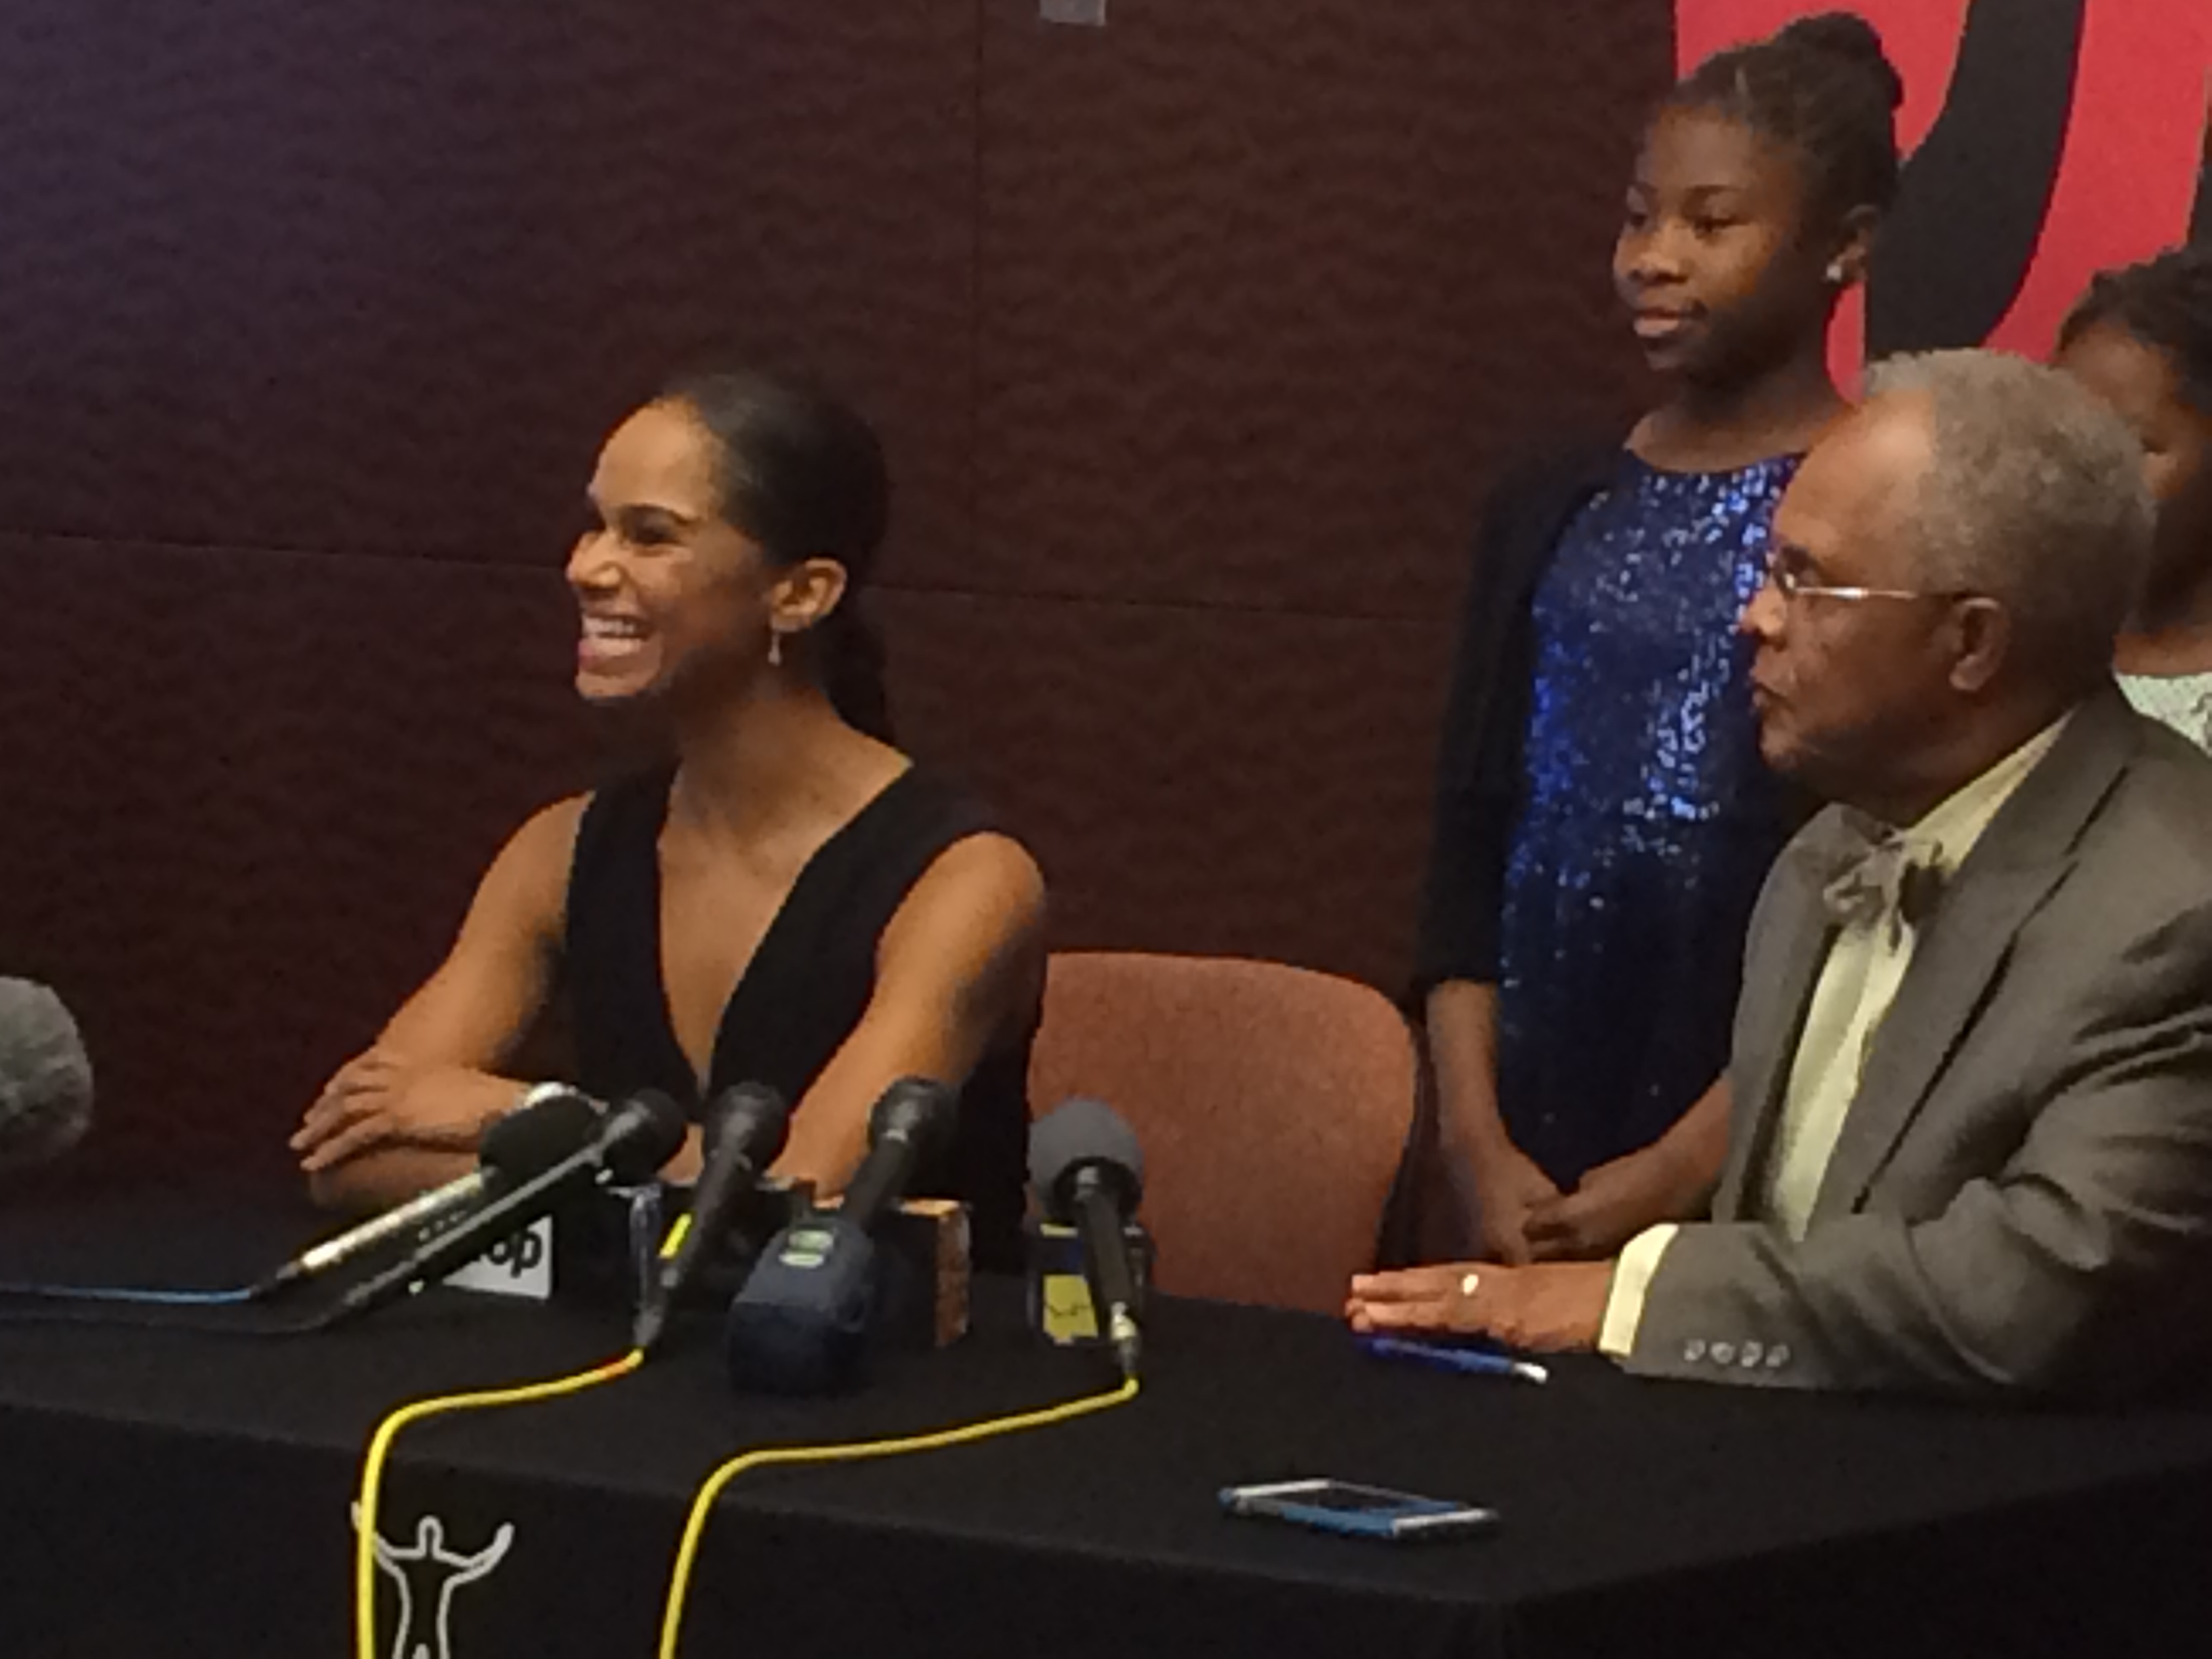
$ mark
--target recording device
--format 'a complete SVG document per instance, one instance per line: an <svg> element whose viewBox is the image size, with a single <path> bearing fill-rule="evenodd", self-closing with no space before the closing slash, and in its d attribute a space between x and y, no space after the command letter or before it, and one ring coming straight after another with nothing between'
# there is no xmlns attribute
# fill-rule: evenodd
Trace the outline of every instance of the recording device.
<svg viewBox="0 0 2212 1659"><path fill-rule="evenodd" d="M949 1133L957 1113L957 1092L940 1082L910 1077L891 1084L871 1113L871 1147L848 1182L839 1210L811 1213L774 1237L732 1304L726 1328L726 1358L732 1380L740 1389L797 1394L828 1391L856 1381L864 1363L876 1293L875 1248L870 1232L902 1197L921 1160Z"/></svg>
<svg viewBox="0 0 2212 1659"><path fill-rule="evenodd" d="M664 1333L668 1311L708 1254L722 1243L745 1201L753 1195L765 1170L781 1153L788 1138L791 1107L775 1090L756 1082L728 1088L709 1103L703 1115L704 1161L692 1194L690 1224L674 1257L655 1261L653 1279L646 1285L634 1328L634 1346L650 1353Z"/></svg>
<svg viewBox="0 0 2212 1659"><path fill-rule="evenodd" d="M1143 1180L1142 1154L1133 1129L1112 1108L1096 1099L1070 1098L1036 1125L1030 1138L1030 1171L1032 1187L1049 1219L1075 1227L1081 1240L1087 1279L1098 1327L1111 1342L1124 1379L1134 1380L1140 1359L1141 1339L1136 1316L1139 1306L1127 1227L1141 1203Z"/></svg>
<svg viewBox="0 0 2212 1659"><path fill-rule="evenodd" d="M39 1164L58 1157L80 1140L90 1125L93 1103L93 1071L78 1029L59 997L48 987L22 979L0 978L0 1169Z"/></svg>
<svg viewBox="0 0 2212 1659"><path fill-rule="evenodd" d="M682 1146L686 1127L684 1113L666 1094L647 1089L606 1112L586 1145L422 1243L401 1262L350 1287L319 1321L325 1328L397 1299L421 1282L443 1275L579 1193L605 1182L632 1184L649 1179Z"/></svg>
<svg viewBox="0 0 2212 1659"><path fill-rule="evenodd" d="M1401 1542L1462 1537L1492 1528L1499 1519L1496 1510L1465 1504L1331 1480L1313 1479L1224 1488L1218 1495L1223 1509L1232 1516L1279 1520L1340 1534Z"/></svg>
<svg viewBox="0 0 2212 1659"><path fill-rule="evenodd" d="M477 1170L417 1196L307 1249L255 1286L256 1297L270 1296L341 1265L394 1237L436 1224L479 1206L547 1170L588 1144L605 1115L603 1106L565 1084L542 1084L528 1091L520 1104L488 1126L480 1144Z"/></svg>

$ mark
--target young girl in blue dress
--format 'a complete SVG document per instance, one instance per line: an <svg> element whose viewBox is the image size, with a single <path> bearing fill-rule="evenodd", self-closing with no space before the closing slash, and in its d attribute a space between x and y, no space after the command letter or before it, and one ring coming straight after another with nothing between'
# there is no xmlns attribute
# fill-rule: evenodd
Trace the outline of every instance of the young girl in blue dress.
<svg viewBox="0 0 2212 1659"><path fill-rule="evenodd" d="M1441 1144L1465 1249L1504 1262L1608 1254L1644 1225L1702 1208L1726 1146L1725 1060L1748 911L1798 810L1760 763L1736 615L1761 581L1770 517L1803 451L1844 404L1826 364L1829 324L1839 298L1864 275L1875 227L1897 187L1894 112L1903 89L1870 25L1830 13L1710 58L1670 91L1644 133L1613 258L1616 285L1644 355L1667 392L1622 442L1561 456L1510 478L1486 508L1445 727L1418 968L1437 1078Z"/></svg>

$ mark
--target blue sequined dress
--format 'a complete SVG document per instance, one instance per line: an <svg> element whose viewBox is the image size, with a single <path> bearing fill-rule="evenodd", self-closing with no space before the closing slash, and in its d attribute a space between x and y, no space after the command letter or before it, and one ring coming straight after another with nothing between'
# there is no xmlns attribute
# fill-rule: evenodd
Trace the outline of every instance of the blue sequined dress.
<svg viewBox="0 0 2212 1659"><path fill-rule="evenodd" d="M1783 838L1773 782L1759 757L1747 678L1750 646L1735 633L1735 617L1761 581L1771 513L1797 462L1784 456L1721 474L1662 472L1624 452L1615 479L1570 520L1533 599L1534 672L1523 757L1525 788L1507 845L1499 936L1498 1079L1499 1110L1514 1142L1565 1188L1592 1167L1656 1139L1724 1068L1749 911Z"/></svg>

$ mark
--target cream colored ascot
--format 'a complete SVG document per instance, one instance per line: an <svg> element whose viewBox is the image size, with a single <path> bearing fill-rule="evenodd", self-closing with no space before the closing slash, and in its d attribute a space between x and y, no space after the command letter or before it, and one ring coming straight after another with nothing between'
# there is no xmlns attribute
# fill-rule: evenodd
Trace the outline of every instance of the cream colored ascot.
<svg viewBox="0 0 2212 1659"><path fill-rule="evenodd" d="M1865 814L1847 809L1842 816L1841 836L1850 847L1822 893L1823 904L1832 920L1843 927L1886 926L1893 943L1905 926L1917 927L1932 910L1948 869L1941 840L1885 826Z"/></svg>

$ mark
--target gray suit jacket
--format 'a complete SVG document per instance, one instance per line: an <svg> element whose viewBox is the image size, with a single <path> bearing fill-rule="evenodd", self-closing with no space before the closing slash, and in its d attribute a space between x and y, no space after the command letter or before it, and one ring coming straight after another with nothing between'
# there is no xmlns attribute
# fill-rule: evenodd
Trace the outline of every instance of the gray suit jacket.
<svg viewBox="0 0 2212 1659"><path fill-rule="evenodd" d="M2116 689L2091 699L2002 810L1940 898L1869 1055L1801 1243L1759 1217L1761 1182L1802 1023L1830 937L1820 890L1834 854L1837 812L1823 811L1790 844L1771 873L1751 925L1730 1070L1734 1102L1731 1147L1711 1222L1682 1228L1653 1278L1628 1367L1638 1372L1775 1386L2140 1394L2203 1363L2212 1329L2212 759L2127 708Z"/></svg>

